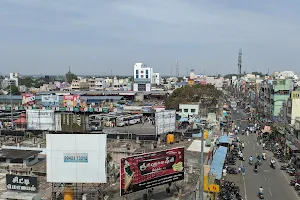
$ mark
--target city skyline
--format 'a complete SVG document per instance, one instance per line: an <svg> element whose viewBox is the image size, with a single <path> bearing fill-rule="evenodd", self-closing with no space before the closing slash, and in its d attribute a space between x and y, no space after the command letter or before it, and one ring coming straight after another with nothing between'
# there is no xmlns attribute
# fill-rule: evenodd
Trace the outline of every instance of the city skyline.
<svg viewBox="0 0 300 200"><path fill-rule="evenodd" d="M0 4L0 25L2 29L0 33L0 65L1 73L18 72L24 75L47 75L66 74L70 65L74 74L87 75L91 74L104 75L123 75L132 75L134 62L143 62L163 75L176 75L176 60L179 64L180 75L187 75L187 69L194 69L197 73L218 74L238 73L237 61L239 48L243 48L243 59L242 72L260 71L264 73L276 71L291 70L299 73L297 54L300 49L300 42L298 38L300 27L296 25L299 20L298 8L300 7L298 1L289 1L287 5L277 1L266 0L262 2L257 0L249 2L234 0L218 2L206 1L153 0L135 1L100 1L92 0L87 2L64 0L57 1L17 0L2 0Z"/></svg>

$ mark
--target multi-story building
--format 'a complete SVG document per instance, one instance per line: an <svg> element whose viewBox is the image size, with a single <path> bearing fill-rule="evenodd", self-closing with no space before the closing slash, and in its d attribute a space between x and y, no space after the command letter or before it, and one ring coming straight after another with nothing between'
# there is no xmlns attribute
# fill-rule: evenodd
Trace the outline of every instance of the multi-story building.
<svg viewBox="0 0 300 200"><path fill-rule="evenodd" d="M290 96L290 91L294 90L293 89L293 80L291 79L276 79L274 80L268 80L262 83L260 91L260 104L263 109L262 111L264 112L265 116L268 116L274 119L278 118L282 107L284 102L287 101Z"/></svg>
<svg viewBox="0 0 300 200"><path fill-rule="evenodd" d="M162 83L162 81L159 73L153 73L153 79L152 83L153 83L157 85L161 85Z"/></svg>
<svg viewBox="0 0 300 200"><path fill-rule="evenodd" d="M110 81L109 78L96 78L95 83L95 90L98 91L103 91L107 89L107 87L108 89L110 85Z"/></svg>
<svg viewBox="0 0 300 200"><path fill-rule="evenodd" d="M300 91L292 91L290 97L291 98L288 98L286 105L286 119L288 124L294 125L297 117L300 117Z"/></svg>
<svg viewBox="0 0 300 200"><path fill-rule="evenodd" d="M82 91L89 90L89 83L87 79L81 79L79 80L73 80L71 84L71 89L77 91Z"/></svg>
<svg viewBox="0 0 300 200"><path fill-rule="evenodd" d="M19 77L19 73L10 73L10 77L9 78L10 80L14 80L15 82L15 84L18 88L19 84L19 81L18 83Z"/></svg>
<svg viewBox="0 0 300 200"><path fill-rule="evenodd" d="M151 84L153 84L153 68L149 67L146 65L142 63L135 63L134 66L134 76L133 87L133 91L151 91Z"/></svg>

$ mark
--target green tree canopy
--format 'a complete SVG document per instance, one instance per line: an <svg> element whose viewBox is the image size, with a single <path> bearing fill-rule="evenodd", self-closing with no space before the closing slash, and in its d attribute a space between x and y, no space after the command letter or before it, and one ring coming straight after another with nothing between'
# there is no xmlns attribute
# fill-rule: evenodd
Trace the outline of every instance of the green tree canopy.
<svg viewBox="0 0 300 200"><path fill-rule="evenodd" d="M217 103L218 99L223 96L223 92L219 90L218 90L212 85L207 85L197 84L193 86L187 86L179 88L173 91L173 93L166 99L165 104L167 109L178 109L180 103L181 104L182 103L199 102L200 100L205 101L209 99L208 103L204 101L205 105L210 106L210 104Z"/></svg>
<svg viewBox="0 0 300 200"><path fill-rule="evenodd" d="M77 76L69 71L70 72L66 73L66 81L70 84L73 80L77 80L79 78Z"/></svg>
<svg viewBox="0 0 300 200"><path fill-rule="evenodd" d="M12 95L20 95L20 92L17 86L13 85L11 87L11 91ZM10 87L9 85L6 89L6 91L8 91L10 95Z"/></svg>

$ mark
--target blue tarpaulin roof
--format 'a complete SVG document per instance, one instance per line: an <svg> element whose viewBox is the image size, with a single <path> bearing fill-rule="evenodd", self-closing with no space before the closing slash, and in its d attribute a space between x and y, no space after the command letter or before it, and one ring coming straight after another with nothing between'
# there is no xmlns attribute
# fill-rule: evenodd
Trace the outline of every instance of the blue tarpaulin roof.
<svg viewBox="0 0 300 200"><path fill-rule="evenodd" d="M219 143L229 143L229 138L231 137L224 135L219 138Z"/></svg>
<svg viewBox="0 0 300 200"><path fill-rule="evenodd" d="M202 131L198 132L200 133L192 134L192 137L202 137ZM209 135L210 135L214 132L212 130L209 130Z"/></svg>
<svg viewBox="0 0 300 200"><path fill-rule="evenodd" d="M219 180L222 178L222 174L224 163L226 156L227 152L227 148L222 146L220 146L216 151L213 157L213 160L211 164L210 171L211 174L216 176L216 179Z"/></svg>
<svg viewBox="0 0 300 200"><path fill-rule="evenodd" d="M188 123L189 119L187 118L182 118L178 121L183 122L187 121Z"/></svg>

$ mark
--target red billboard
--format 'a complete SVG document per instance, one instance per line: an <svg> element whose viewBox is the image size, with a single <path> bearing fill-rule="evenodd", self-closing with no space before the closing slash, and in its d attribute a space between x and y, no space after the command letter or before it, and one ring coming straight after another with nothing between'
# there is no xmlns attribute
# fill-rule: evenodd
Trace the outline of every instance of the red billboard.
<svg viewBox="0 0 300 200"><path fill-rule="evenodd" d="M25 105L34 105L36 102L36 98L34 94L22 93L22 104Z"/></svg>
<svg viewBox="0 0 300 200"><path fill-rule="evenodd" d="M184 178L184 147L179 147L181 148L176 148L143 154L137 155L132 156L121 159L120 172L120 195L122 196L131 193L146 189L165 184L185 179Z"/></svg>

